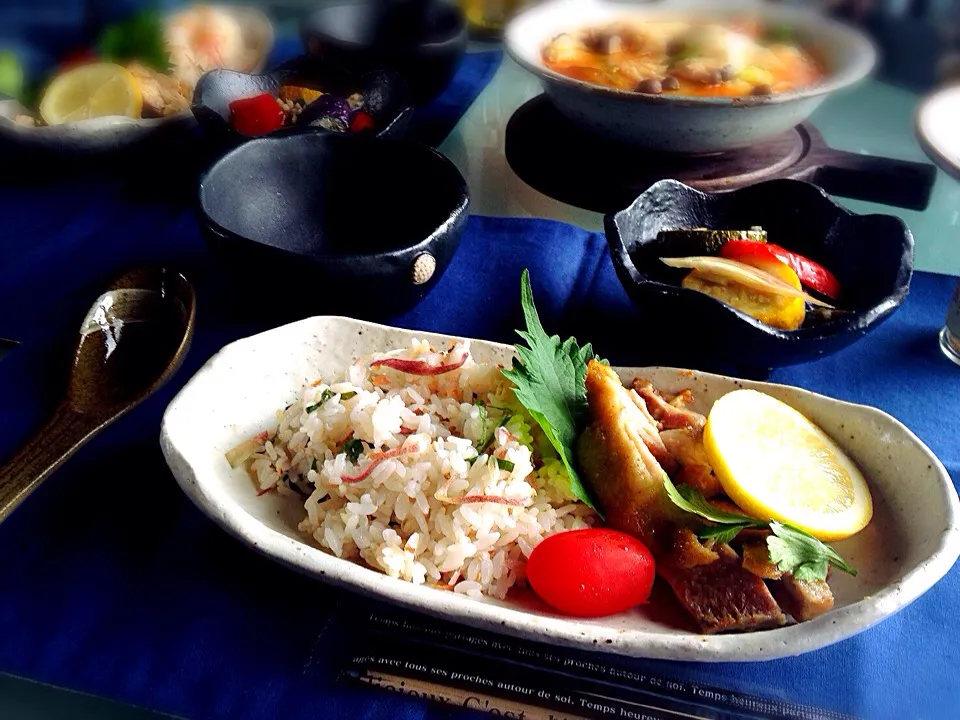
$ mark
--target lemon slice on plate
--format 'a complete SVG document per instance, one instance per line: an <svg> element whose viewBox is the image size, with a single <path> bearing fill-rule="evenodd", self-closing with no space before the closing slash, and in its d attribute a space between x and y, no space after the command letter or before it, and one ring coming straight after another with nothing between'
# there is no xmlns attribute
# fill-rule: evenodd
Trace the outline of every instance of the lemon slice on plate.
<svg viewBox="0 0 960 720"><path fill-rule="evenodd" d="M124 67L110 63L96 63L79 66L56 76L47 89L40 103L40 116L50 126L71 122L107 116L122 116L139 119L142 107L142 100L140 88L134 76Z"/></svg>
<svg viewBox="0 0 960 720"><path fill-rule="evenodd" d="M798 411L771 396L752 390L737 390L719 398L710 410L704 432L704 444L713 469L729 497L748 514L764 520L777 520L804 531L823 541L839 540L857 533L869 523L873 510L872 498L865 479L853 461L818 427Z"/></svg>

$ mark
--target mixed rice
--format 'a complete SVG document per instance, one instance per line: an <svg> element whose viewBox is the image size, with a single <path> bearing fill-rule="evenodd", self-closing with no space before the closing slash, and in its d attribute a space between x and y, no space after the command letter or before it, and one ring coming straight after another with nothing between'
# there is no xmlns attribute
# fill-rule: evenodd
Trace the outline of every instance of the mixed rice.
<svg viewBox="0 0 960 720"><path fill-rule="evenodd" d="M477 364L469 354L469 343L457 343L440 353L424 341L414 340L409 348L356 361L340 378L321 378L305 388L299 400L280 413L276 431L260 435L227 455L233 465L245 460L259 491L301 496L306 514L298 528L332 554L366 564L393 577L476 596L484 594L503 599L513 585L523 580L525 560L543 538L558 531L587 527L595 521L593 511L570 496L563 464L514 396L510 385L496 365Z"/></svg>

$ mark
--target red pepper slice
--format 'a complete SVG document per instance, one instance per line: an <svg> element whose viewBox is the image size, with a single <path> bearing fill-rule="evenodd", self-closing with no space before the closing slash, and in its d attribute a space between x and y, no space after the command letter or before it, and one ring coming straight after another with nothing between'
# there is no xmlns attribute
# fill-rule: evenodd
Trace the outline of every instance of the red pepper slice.
<svg viewBox="0 0 960 720"><path fill-rule="evenodd" d="M353 116L350 121L349 128L350 132L360 132L374 129L375 125L375 120L370 114L362 110L358 110Z"/></svg>
<svg viewBox="0 0 960 720"><path fill-rule="evenodd" d="M836 277L827 269L814 261L775 244L739 239L734 239L725 243L720 252L721 257L732 260L742 261L746 258L755 257L774 258L789 266L797 275L802 284L827 297L837 299L840 294L840 284Z"/></svg>
<svg viewBox="0 0 960 720"><path fill-rule="evenodd" d="M237 100L229 104L231 126L238 132L247 136L260 136L274 131L282 127L284 120L284 114L273 95L268 92L251 97Z"/></svg>

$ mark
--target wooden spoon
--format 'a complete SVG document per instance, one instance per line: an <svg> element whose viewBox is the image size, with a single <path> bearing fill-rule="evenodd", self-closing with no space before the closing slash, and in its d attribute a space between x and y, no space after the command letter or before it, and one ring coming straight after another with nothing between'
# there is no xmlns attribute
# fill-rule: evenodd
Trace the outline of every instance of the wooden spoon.
<svg viewBox="0 0 960 720"><path fill-rule="evenodd" d="M91 307L82 323L65 396L44 425L0 470L0 520L4 519L20 502L94 435L159 389L180 368L193 335L195 312L195 295L192 285L181 275L166 269L136 269L118 278Z"/></svg>

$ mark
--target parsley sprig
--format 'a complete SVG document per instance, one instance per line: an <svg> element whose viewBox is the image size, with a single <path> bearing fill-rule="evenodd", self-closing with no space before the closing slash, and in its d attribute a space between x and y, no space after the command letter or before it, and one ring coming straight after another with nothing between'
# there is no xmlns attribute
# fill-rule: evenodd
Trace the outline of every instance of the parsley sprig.
<svg viewBox="0 0 960 720"><path fill-rule="evenodd" d="M133 61L138 61L144 65L162 73L170 69L170 58L165 38L162 15L157 10L146 9L106 26L100 36L98 42L99 53L104 60L124 64Z"/></svg>
<svg viewBox="0 0 960 720"><path fill-rule="evenodd" d="M588 360L594 357L591 345L578 346L574 337L561 342L558 336L548 336L542 326L536 310L528 271L524 269L521 280L521 300L527 331L516 331L528 345L517 344L512 369L502 371L503 375L515 384L515 396L541 428L545 436L557 452L568 474L571 494L596 510L597 508L580 479L574 464L575 445L580 431L585 423L587 414L587 401L585 383Z"/></svg>
<svg viewBox="0 0 960 720"><path fill-rule="evenodd" d="M744 529L752 528L769 529L772 534L766 539L770 559L782 572L790 573L798 580L825 580L829 564L854 576L858 573L831 547L810 535L789 525L774 521L768 523L743 515L724 511L710 504L698 490L686 485L677 486L664 474L663 481L669 499L681 509L714 523L701 529L697 534L701 539L711 539L723 543L729 543Z"/></svg>

